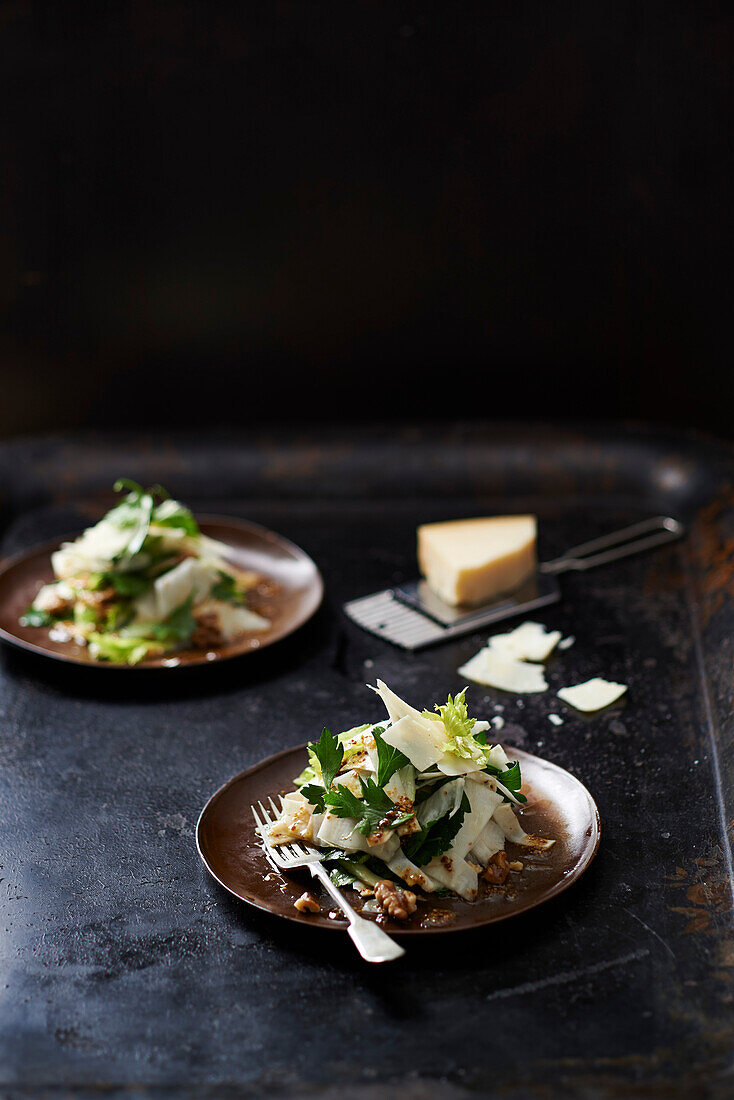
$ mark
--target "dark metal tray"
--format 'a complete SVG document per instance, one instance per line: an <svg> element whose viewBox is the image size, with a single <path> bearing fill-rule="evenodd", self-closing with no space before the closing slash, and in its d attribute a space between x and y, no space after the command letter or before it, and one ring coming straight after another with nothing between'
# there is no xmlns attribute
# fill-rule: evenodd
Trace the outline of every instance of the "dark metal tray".
<svg viewBox="0 0 734 1100"><path fill-rule="evenodd" d="M0 654L0 889L3 977L0 987L0 1096L213 1096L455 1097L492 1092L507 1097L730 1096L734 1019L734 945L731 938L731 827L734 623L734 497L731 450L700 439L647 433L434 426L424 431L378 430L252 441L220 433L194 441L150 436L30 440L0 445L0 517L5 555L93 519L117 475L159 481L195 506L253 520L283 533L312 555L324 572L328 601L313 621L289 640L241 663L129 680L5 649ZM363 685L378 675L419 705L461 687L455 671L486 634L413 655L393 648L351 626L338 611L342 601L412 577L416 523L508 508L539 513L543 556L653 513L675 514L691 526L686 543L564 582L564 601L538 617L578 639L548 666L551 689L598 673L631 685L626 700L600 715L584 719L548 696L513 697L475 688L477 708L505 705L503 738L576 772L597 800L604 825L601 852L587 875L560 899L494 929L410 945L407 958L388 968L362 965L347 938L297 928L240 906L207 878L195 850L193 830L198 811L214 789L259 758L315 735L324 723L343 729L375 710ZM566 719L557 729L546 718L551 709Z"/></svg>

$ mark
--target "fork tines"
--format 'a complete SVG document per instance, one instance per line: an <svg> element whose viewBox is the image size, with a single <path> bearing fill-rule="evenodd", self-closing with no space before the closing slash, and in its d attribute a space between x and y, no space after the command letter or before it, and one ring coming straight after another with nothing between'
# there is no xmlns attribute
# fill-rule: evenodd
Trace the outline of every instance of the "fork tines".
<svg viewBox="0 0 734 1100"><path fill-rule="evenodd" d="M295 865L314 861L321 858L320 854L315 851L311 851L296 842L275 846L270 844L265 834L266 826L272 825L274 820L261 801L257 801L262 820L253 804L251 810L256 823L257 829L267 856L273 861L283 866L288 864ZM276 819L280 812L270 796L268 800Z"/></svg>

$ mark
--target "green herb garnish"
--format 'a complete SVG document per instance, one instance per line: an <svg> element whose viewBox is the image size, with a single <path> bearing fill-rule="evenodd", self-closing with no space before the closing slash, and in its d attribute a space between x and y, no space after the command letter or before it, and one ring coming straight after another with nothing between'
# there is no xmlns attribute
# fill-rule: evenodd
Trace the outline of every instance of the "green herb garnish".
<svg viewBox="0 0 734 1100"><path fill-rule="evenodd" d="M521 776L521 771L519 762L509 762L507 768L503 770L488 764L483 770L488 774L495 777L509 790L513 793L518 802L523 803L527 801L526 796L520 793L522 781ZM506 802L511 801L505 796L503 796Z"/></svg>
<svg viewBox="0 0 734 1100"><path fill-rule="evenodd" d="M344 751L337 738L324 726L318 743L308 743L309 757L314 773L320 772L323 782L323 786L316 784L301 787L301 791L308 800L310 804L315 806L322 813L324 809L324 794L330 789L334 779L338 773L342 763Z"/></svg>
<svg viewBox="0 0 734 1100"><path fill-rule="evenodd" d="M451 817L448 813L435 821L426 823L420 832L413 835L404 842L403 847L406 856L418 866L424 866L448 850L462 826L465 815L471 808L468 796L464 793L458 810Z"/></svg>
<svg viewBox="0 0 734 1100"><path fill-rule="evenodd" d="M378 761L377 778L377 785L382 788L388 782L395 772L410 764L408 757L395 747L391 746L384 741L382 736L384 729L378 726L372 730L376 745Z"/></svg>
<svg viewBox="0 0 734 1100"><path fill-rule="evenodd" d="M47 611L39 610L30 607L24 613L20 619L20 625L34 627L50 627L57 621L56 617L52 615Z"/></svg>
<svg viewBox="0 0 734 1100"><path fill-rule="evenodd" d="M360 776L359 780L363 798L357 798L346 786L338 785L331 790L325 792L324 801L330 812L339 817L357 818L357 831L368 837L379 827L396 828L412 818L414 813L401 811L383 790L371 778L365 779Z"/></svg>
<svg viewBox="0 0 734 1100"><path fill-rule="evenodd" d="M237 606L241 606L245 603L244 595L239 588L234 577L222 570L218 570L218 579L212 587L211 592L212 597L229 603Z"/></svg>

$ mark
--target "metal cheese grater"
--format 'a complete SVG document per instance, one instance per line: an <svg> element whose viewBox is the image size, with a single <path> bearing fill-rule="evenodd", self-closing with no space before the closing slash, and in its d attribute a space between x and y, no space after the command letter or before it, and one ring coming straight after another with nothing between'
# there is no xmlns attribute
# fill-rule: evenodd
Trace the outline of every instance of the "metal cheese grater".
<svg viewBox="0 0 734 1100"><path fill-rule="evenodd" d="M468 609L452 607L440 599L422 579L347 602L343 610L355 623L376 636L408 650L417 650L457 637L503 620L533 611L561 600L561 589L556 577L564 572L585 570L612 562L679 539L684 533L684 526L672 517L658 516L576 546L554 560L540 564L536 574L516 590L484 606Z"/></svg>

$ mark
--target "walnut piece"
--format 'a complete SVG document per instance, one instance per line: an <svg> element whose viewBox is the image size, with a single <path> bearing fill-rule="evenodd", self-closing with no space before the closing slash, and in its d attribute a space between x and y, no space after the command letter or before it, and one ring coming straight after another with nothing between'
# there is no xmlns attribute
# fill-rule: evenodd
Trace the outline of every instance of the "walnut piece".
<svg viewBox="0 0 734 1100"><path fill-rule="evenodd" d="M202 612L194 615L197 625L191 637L191 644L196 648L206 649L219 646L223 640L217 616L214 612Z"/></svg>
<svg viewBox="0 0 734 1100"><path fill-rule="evenodd" d="M389 880L380 880L374 888L374 896L383 911L396 920L407 920L410 915L415 912L417 903L415 894L408 890L402 889Z"/></svg>
<svg viewBox="0 0 734 1100"><path fill-rule="evenodd" d="M500 885L504 884L508 876L510 868L505 851L501 850L492 856L486 869L483 874L483 878L492 885Z"/></svg>
<svg viewBox="0 0 734 1100"><path fill-rule="evenodd" d="M305 913L319 913L321 908L317 900L308 892L304 892L294 903L294 907L300 912Z"/></svg>
<svg viewBox="0 0 734 1100"><path fill-rule="evenodd" d="M114 587L108 586L107 588L91 591L93 590L84 589L77 591L77 597L85 606L94 610L99 610L116 600L117 595Z"/></svg>

